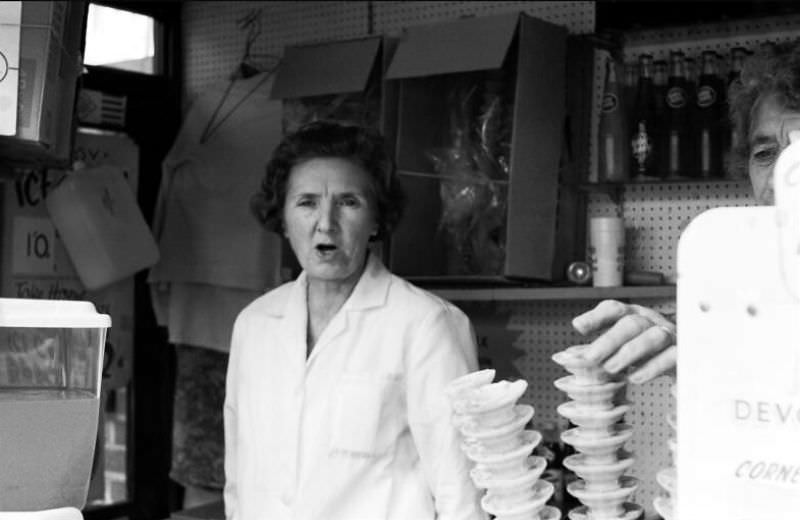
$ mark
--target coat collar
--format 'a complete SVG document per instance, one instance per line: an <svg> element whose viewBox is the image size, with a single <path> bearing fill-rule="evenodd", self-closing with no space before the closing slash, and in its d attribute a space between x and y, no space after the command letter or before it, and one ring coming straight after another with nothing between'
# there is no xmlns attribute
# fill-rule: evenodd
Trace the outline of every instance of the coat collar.
<svg viewBox="0 0 800 520"><path fill-rule="evenodd" d="M305 348L297 349L297 365L298 369L318 356L319 349L324 349L326 344L343 332L347 327L349 311L359 311L382 306L386 303L392 276L379 259L374 255L370 254L364 271L352 293L339 312L323 333L310 357L306 361ZM288 284L286 288L288 293L283 308L278 314L281 318L279 333L283 344L287 346L301 345L305 347L308 315L307 294L307 276L304 270L293 284ZM272 310L279 310L274 306Z"/></svg>
<svg viewBox="0 0 800 520"><path fill-rule="evenodd" d="M349 311L352 310L358 311L381 306L385 304L388 297L388 292L392 278L391 274L375 254L369 252L367 260L367 264L364 271L352 293L344 305L343 308Z"/></svg>
<svg viewBox="0 0 800 520"><path fill-rule="evenodd" d="M342 309L358 311L381 306L386 303L392 279L392 275L377 256L371 253L367 257L367 264L363 273L350 296L344 304ZM284 293L266 302L265 310L268 314L278 317L286 317L296 312L307 312L307 274L304 270L294 281L275 290Z"/></svg>

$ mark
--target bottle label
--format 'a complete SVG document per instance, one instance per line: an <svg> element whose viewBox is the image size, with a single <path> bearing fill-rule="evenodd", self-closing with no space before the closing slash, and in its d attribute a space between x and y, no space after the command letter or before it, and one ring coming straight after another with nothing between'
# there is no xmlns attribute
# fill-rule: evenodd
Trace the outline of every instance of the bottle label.
<svg viewBox="0 0 800 520"><path fill-rule="evenodd" d="M715 102L717 97L716 92L714 88L710 86L704 85L698 89L697 96L697 105L702 108L706 108L711 106Z"/></svg>
<svg viewBox="0 0 800 520"><path fill-rule="evenodd" d="M641 121L638 124L638 129L631 142L633 156L640 171L644 171L646 168L646 164L652 152L652 141L647 131L645 122Z"/></svg>
<svg viewBox="0 0 800 520"><path fill-rule="evenodd" d="M669 107L676 109L681 108L685 106L687 97L685 91L682 87L673 87L668 90L666 98L666 102Z"/></svg>
<svg viewBox="0 0 800 520"><path fill-rule="evenodd" d="M601 109L603 113L608 113L612 112L616 110L618 105L618 99L616 95L612 93L607 93L603 96Z"/></svg>

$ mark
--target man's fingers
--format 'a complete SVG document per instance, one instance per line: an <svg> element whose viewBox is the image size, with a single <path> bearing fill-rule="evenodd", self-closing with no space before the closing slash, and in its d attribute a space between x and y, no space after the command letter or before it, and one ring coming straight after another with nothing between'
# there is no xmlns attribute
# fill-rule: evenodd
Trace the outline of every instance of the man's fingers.
<svg viewBox="0 0 800 520"><path fill-rule="evenodd" d="M641 334L652 326L652 322L642 316L636 315L626 315L604 333L594 340L589 346L584 353L584 357L592 361L600 363L604 361L627 343Z"/></svg>
<svg viewBox="0 0 800 520"><path fill-rule="evenodd" d="M572 323L574 328L583 335L599 334L593 342L586 346L580 346L582 355L590 360L603 365L604 369L611 373L617 373L636 365L641 365L632 372L627 379L635 384L645 382L674 369L677 355L675 346L676 338L675 324L654 310L636 304L626 304L613 300L604 300L588 311L574 318Z"/></svg>
<svg viewBox="0 0 800 520"><path fill-rule="evenodd" d="M642 324L643 328L640 333L625 343L603 363L603 368L608 372L614 374L634 364L649 359L674 343L674 337L672 332L663 325L654 325L648 320Z"/></svg>
<svg viewBox="0 0 800 520"><path fill-rule="evenodd" d="M660 313L650 308L634 304L630 304L630 312L644 316L657 325L663 325L675 331L675 324L663 315Z"/></svg>
<svg viewBox="0 0 800 520"><path fill-rule="evenodd" d="M632 383L639 384L647 382L661 375L668 373L674 373L677 357L677 349L676 345L672 345L647 361L645 364L633 372L628 376L628 380Z"/></svg>
<svg viewBox="0 0 800 520"><path fill-rule="evenodd" d="M584 335L589 334L603 328L611 326L624 316L630 313L629 306L621 302L614 300L604 300L599 303L592 309L574 318L572 322L573 327L580 333Z"/></svg>

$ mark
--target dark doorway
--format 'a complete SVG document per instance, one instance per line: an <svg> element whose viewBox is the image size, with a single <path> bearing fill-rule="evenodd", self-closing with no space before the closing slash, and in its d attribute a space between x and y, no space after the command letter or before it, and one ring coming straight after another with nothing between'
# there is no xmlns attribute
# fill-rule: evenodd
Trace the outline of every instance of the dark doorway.
<svg viewBox="0 0 800 520"><path fill-rule="evenodd" d="M174 353L167 341L166 331L156 324L144 271L135 276L133 376L127 404L128 415L127 486L128 502L89 508L84 513L86 520L127 517L133 520L166 519L178 503L179 488L168 477L170 467L174 376ZM151 224L161 178L161 163L176 136L181 121L180 106L180 2L140 2L102 1L95 4L151 16L157 23L153 74L147 74L106 66L86 66L87 71L80 80L80 87L127 98L124 127L111 129L126 133L140 147L138 201L147 222Z"/></svg>

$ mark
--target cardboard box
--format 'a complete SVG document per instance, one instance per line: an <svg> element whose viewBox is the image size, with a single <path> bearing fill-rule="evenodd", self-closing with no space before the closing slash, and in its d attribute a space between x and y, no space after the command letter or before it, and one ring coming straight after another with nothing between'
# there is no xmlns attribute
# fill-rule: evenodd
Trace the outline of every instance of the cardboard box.
<svg viewBox="0 0 800 520"><path fill-rule="evenodd" d="M379 129L385 138L391 154L396 137L397 86L383 82L383 76L397 46L397 40L389 37L374 36L365 38L285 47L283 59L277 70L271 94L272 99L282 99L284 106L284 132L292 131L303 123L322 118L355 122ZM283 243L285 278L289 279L299 274L299 266L287 242ZM387 244L375 243L373 249L374 253L385 257Z"/></svg>
<svg viewBox="0 0 800 520"><path fill-rule="evenodd" d="M409 198L406 213L390 244L390 267L394 273L421 281L457 281L560 280L564 275L567 263L574 259L573 245L575 230L572 223L559 225L559 216L575 209L573 194L559 186L566 160L561 153L569 139L565 134L566 98L567 29L520 13L511 13L408 28L400 41L385 78L399 85L396 157L398 173ZM495 134L505 134L503 139L485 137L482 143L492 145L483 158L492 157L494 168L481 169L481 161L472 161L476 146L459 149L455 143L473 141L482 116L490 114L493 99L502 108L493 114ZM465 240L455 240L455 232L447 234L440 225L445 208L449 217L461 211L462 220L477 219ZM436 167L433 157L452 159L449 167ZM453 203L444 207L441 193L449 191ZM443 182L443 175L466 179L461 183ZM473 250L465 254L464 243L473 243ZM465 119L475 124L466 130Z"/></svg>
<svg viewBox="0 0 800 520"><path fill-rule="evenodd" d="M22 24L20 41L19 100L17 130L15 137L0 137L0 153L13 162L24 164L39 164L53 166L68 166L72 146L73 116L77 79L81 70L80 53L86 3L81 1L73 2L60 1L38 2L24 1L22 7Z"/></svg>
<svg viewBox="0 0 800 520"><path fill-rule="evenodd" d="M335 119L352 121L376 127L380 127L381 72L380 64L381 36L358 39L287 47L277 71L270 98L284 100L284 131L289 132L313 119Z"/></svg>

